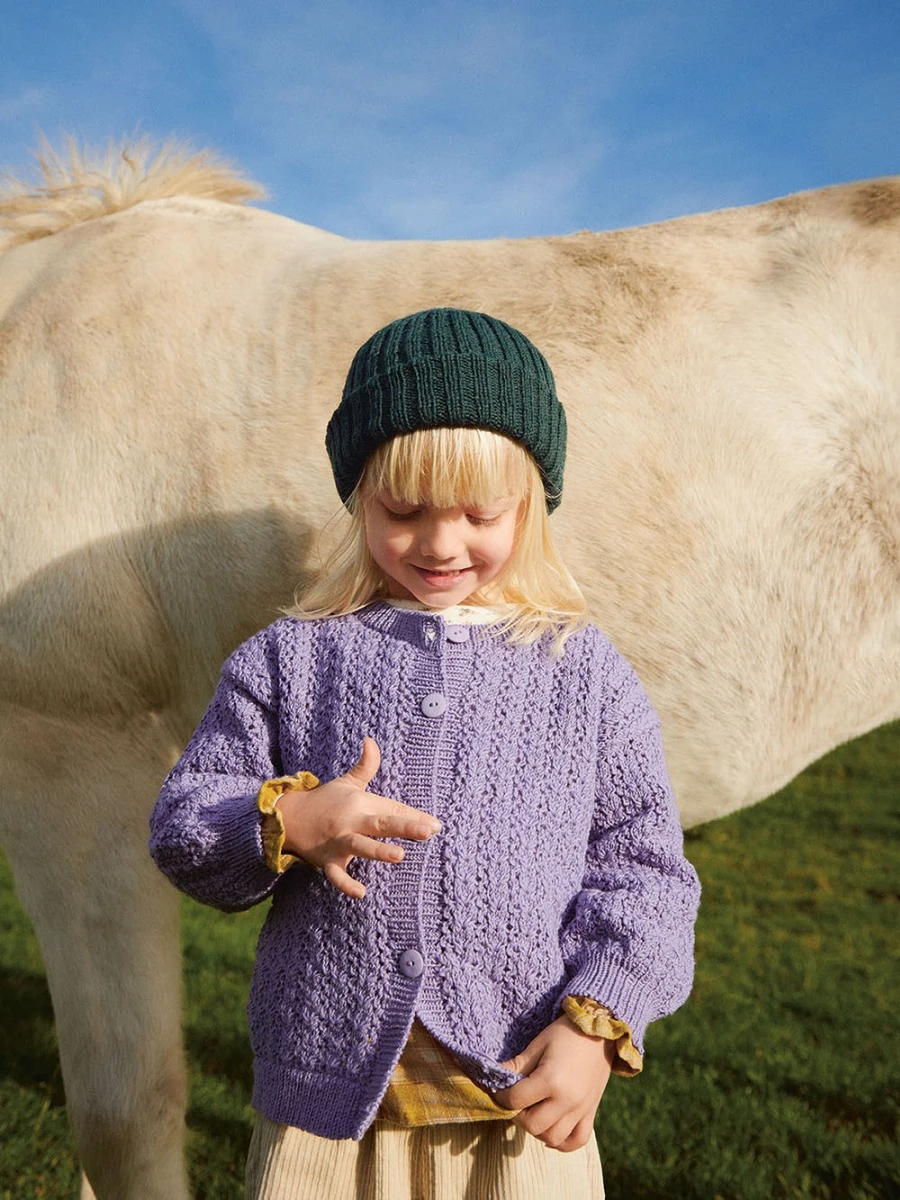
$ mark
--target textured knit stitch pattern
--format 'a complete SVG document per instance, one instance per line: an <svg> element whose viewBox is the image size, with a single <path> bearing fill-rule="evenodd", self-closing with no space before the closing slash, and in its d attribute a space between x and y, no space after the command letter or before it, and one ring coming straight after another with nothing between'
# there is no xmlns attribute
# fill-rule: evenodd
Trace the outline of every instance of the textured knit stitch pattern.
<svg viewBox="0 0 900 1200"><path fill-rule="evenodd" d="M640 1051L646 1024L680 1005L690 990L699 884L683 854L681 832L662 753L658 720L632 668L593 625L570 637L560 658L545 645L515 646L480 625L454 643L442 618L378 603L354 615L318 621L283 619L246 642L226 663L212 704L160 794L151 819L151 851L162 870L189 895L226 910L243 909L272 895L271 908L260 937L249 1008L255 1067L254 1105L271 1119L329 1137L360 1137L373 1119L416 1015L486 1091L512 1085L519 1077L502 1067L557 1016L565 995L590 996L628 1024ZM368 888L364 900L350 899L304 865L277 876L265 864L256 799L263 780L307 769L324 781L342 775L357 761L365 734L376 738L383 762L369 789L437 815L443 830L426 843L408 842L400 864L354 860L350 869ZM410 948L421 952L425 970L413 979L400 970L399 957ZM446 712L428 717L421 701L435 692L447 698Z"/></svg>
<svg viewBox="0 0 900 1200"><path fill-rule="evenodd" d="M557 507L562 489L566 442L566 421L549 364L534 344L518 330L487 314L440 307L405 316L378 331L357 352L349 370L341 402L329 422L325 438L338 492L345 503L360 479L367 458L378 445L397 435L440 426L470 426L505 434L522 443L535 459L544 482L548 512Z"/></svg>

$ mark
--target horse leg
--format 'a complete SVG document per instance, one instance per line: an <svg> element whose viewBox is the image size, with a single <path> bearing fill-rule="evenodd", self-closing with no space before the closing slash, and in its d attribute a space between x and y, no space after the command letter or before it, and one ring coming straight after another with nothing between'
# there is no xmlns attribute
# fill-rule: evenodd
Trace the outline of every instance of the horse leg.
<svg viewBox="0 0 900 1200"><path fill-rule="evenodd" d="M119 726L82 723L15 710L3 716L0 755L6 792L0 827L20 898L34 926L42 950L54 1011L68 1113L87 1180L81 1195L99 1200L186 1200L188 1192L183 1156L186 1080L181 1043L181 984L177 895L149 859L147 815L166 766L161 728L148 718Z"/></svg>

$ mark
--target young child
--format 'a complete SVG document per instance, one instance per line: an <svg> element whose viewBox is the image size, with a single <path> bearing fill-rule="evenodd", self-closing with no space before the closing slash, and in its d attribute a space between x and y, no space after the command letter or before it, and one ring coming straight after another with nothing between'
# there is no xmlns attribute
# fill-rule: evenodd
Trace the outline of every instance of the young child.
<svg viewBox="0 0 900 1200"><path fill-rule="evenodd" d="M584 616L585 602L550 540L547 517L560 501L567 426L549 365L526 336L490 315L437 308L399 319L373 335L357 352L326 439L337 487L351 518L342 546L293 611L242 645L227 661L209 709L162 790L151 818L151 850L160 868L189 895L229 911L273 898L259 941L249 1004L257 1116L247 1169L248 1197L533 1200L593 1200L604 1192L592 1122L611 1070L629 1076L641 1070L645 1025L682 1004L691 987L698 881L686 859L654 712L631 666Z"/></svg>

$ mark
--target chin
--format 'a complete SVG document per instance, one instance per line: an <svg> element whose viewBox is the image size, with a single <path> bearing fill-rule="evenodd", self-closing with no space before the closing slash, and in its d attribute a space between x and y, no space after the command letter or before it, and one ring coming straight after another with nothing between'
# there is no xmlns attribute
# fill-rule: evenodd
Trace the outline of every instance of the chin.
<svg viewBox="0 0 900 1200"><path fill-rule="evenodd" d="M431 609L440 610L448 608L458 604L464 604L466 601L466 597L459 597L443 595L432 596L434 595L417 595L412 597Z"/></svg>

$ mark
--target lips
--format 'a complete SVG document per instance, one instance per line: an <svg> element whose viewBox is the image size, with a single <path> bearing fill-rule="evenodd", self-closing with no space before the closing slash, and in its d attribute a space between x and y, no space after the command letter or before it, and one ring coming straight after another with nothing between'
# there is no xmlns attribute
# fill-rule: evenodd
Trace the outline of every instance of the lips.
<svg viewBox="0 0 900 1200"><path fill-rule="evenodd" d="M422 580L432 587L437 589L444 588L449 589L459 583L472 568L470 567L448 571L432 570L424 567L414 566L415 570Z"/></svg>

